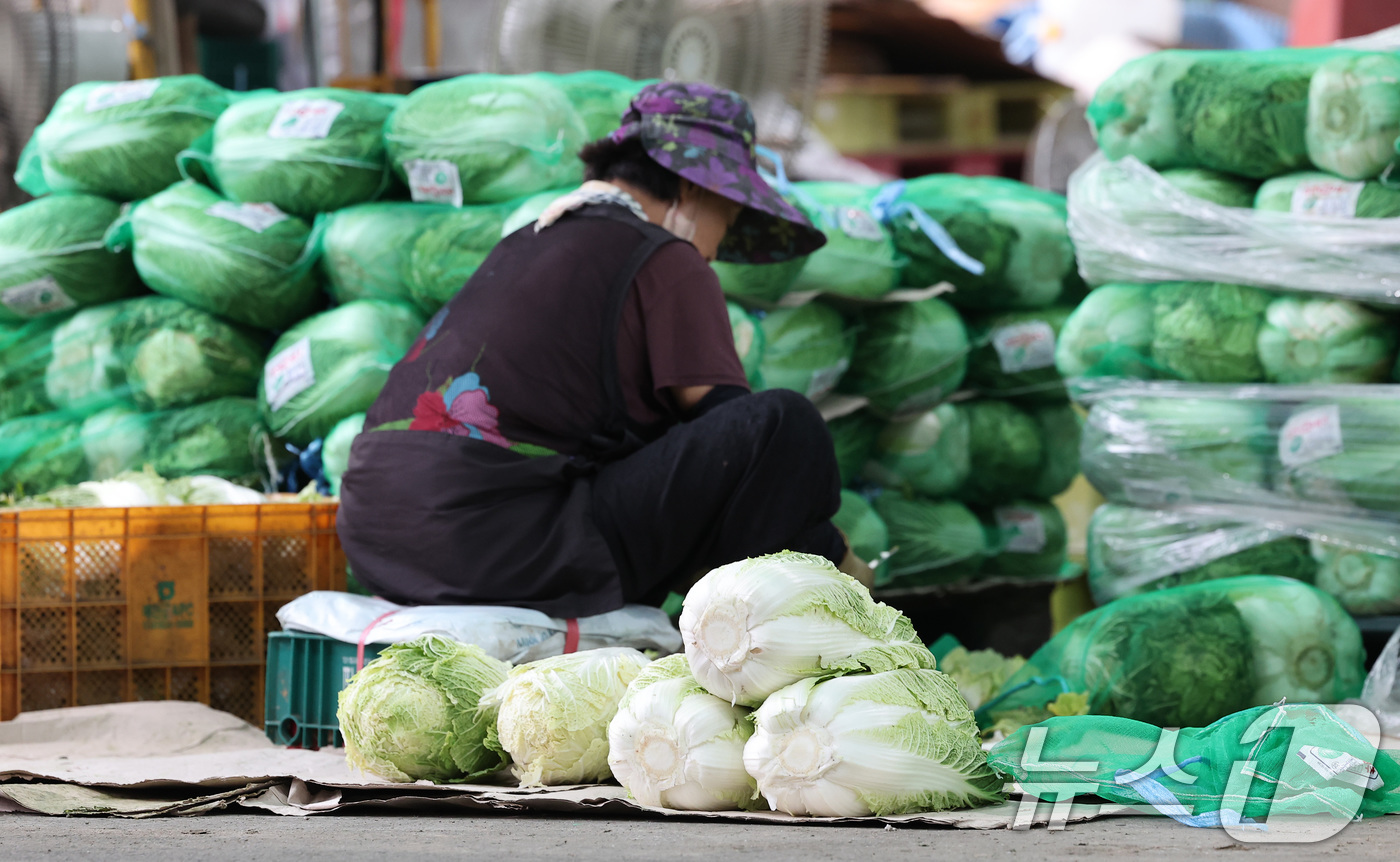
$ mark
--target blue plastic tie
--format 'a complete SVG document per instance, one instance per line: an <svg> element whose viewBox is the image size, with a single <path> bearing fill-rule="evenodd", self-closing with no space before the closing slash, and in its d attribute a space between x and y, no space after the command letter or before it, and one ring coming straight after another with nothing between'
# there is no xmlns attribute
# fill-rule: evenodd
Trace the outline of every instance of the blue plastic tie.
<svg viewBox="0 0 1400 862"><path fill-rule="evenodd" d="M899 180L883 186L871 202L870 208L876 219L891 227L893 220L903 215L911 216L921 231L945 257L966 271L979 276L985 273L985 265L962 251L950 234L942 226L920 207L907 201L901 200L907 185L905 180Z"/></svg>

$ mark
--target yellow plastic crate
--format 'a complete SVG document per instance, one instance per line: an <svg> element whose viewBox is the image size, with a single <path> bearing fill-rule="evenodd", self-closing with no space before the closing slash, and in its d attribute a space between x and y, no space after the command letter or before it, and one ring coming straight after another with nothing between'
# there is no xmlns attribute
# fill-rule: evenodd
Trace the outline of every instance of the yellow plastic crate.
<svg viewBox="0 0 1400 862"><path fill-rule="evenodd" d="M117 509L64 509L0 512L0 721L24 711L136 700L173 699L199 701L261 724L267 631L278 631L275 613L286 602L311 590L344 589L346 564L335 531L336 504L275 503L249 506L200 506Z"/></svg>

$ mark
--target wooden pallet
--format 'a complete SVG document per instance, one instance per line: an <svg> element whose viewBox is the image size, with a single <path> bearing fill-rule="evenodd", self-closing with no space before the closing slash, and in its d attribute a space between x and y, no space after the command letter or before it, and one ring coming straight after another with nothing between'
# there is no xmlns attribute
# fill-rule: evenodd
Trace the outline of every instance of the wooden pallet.
<svg viewBox="0 0 1400 862"><path fill-rule="evenodd" d="M864 76L841 75L828 77L820 88L813 121L824 137L845 154L892 153L914 149L938 148L949 151L983 151L1024 145L1049 106L1067 91L1061 86L1043 81L972 82L956 77L934 78L884 75Z"/></svg>

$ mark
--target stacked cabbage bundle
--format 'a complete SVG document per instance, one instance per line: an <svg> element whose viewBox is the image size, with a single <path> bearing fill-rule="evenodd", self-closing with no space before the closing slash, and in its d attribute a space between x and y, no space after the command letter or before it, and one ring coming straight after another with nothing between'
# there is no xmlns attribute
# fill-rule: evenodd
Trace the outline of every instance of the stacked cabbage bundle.
<svg viewBox="0 0 1400 862"><path fill-rule="evenodd" d="M726 811L764 807L798 816L892 815L970 807L1000 801L1002 781L987 765L971 710L954 680L934 669L933 657L900 612L872 600L866 589L822 558L785 553L724 566L703 577L687 595L681 621L685 652L651 662L633 649L604 649L560 656L512 668L478 649L433 636L389 648L353 678L340 699L339 717L350 763L393 780L464 781L508 770L522 786L594 783L614 778L642 805L679 810Z"/></svg>
<svg viewBox="0 0 1400 862"><path fill-rule="evenodd" d="M614 127L642 84L608 73L572 75L468 76L434 84L406 97L324 88L287 92L231 93L197 76L80 85L65 93L25 149L16 181L38 199L0 215L0 493L27 494L149 466L169 478L200 467L212 474L262 486L285 443L304 455L341 422L367 409L430 315L455 294L500 240L508 217L543 190L570 186L580 179L579 147ZM335 441L333 461L347 459L351 425ZM189 437L183 448L169 444L175 433Z"/></svg>
<svg viewBox="0 0 1400 862"><path fill-rule="evenodd" d="M1091 582L1099 601L1170 586L1248 574L1279 575L1315 583L1357 614L1400 609L1400 588L1387 573L1400 562L1400 551L1384 540L1400 517L1400 483L1391 475L1390 428L1400 330L1396 312L1400 194L1380 181L1395 160L1400 121L1396 55L1333 49L1264 52L1162 52L1127 65L1102 86L1088 110L1103 152L1078 171L1068 193L1071 231L1081 268L1095 288L1063 325L1055 362L1075 396L1092 405L1082 451L1085 476L1113 503L1095 516L1089 546Z"/></svg>

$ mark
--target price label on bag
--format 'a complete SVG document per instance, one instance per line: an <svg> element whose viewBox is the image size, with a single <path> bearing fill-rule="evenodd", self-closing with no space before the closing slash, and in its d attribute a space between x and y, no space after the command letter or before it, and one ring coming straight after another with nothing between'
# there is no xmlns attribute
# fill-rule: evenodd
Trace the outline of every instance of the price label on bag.
<svg viewBox="0 0 1400 862"><path fill-rule="evenodd" d="M327 137L335 120L344 109L344 103L330 99L296 99L285 102L279 109L267 131L268 138L295 139L321 139Z"/></svg>
<svg viewBox="0 0 1400 862"><path fill-rule="evenodd" d="M1291 416L1280 431L1278 445L1278 458L1285 467L1296 467L1338 454L1344 450L1338 405L1333 404L1300 411Z"/></svg>
<svg viewBox="0 0 1400 862"><path fill-rule="evenodd" d="M875 242L881 241L884 237L882 229L872 214L866 210L855 207L842 207L836 209L836 222L840 230L852 239Z"/></svg>
<svg viewBox="0 0 1400 862"><path fill-rule="evenodd" d="M1002 546L1006 552L1031 554L1044 552L1046 545L1046 530L1044 521L1040 514L1032 510L1018 507L1003 507L995 510L994 516L1000 533L1003 538Z"/></svg>
<svg viewBox="0 0 1400 862"><path fill-rule="evenodd" d="M206 215L237 223L259 234L290 217L274 205L269 203L235 203L223 201L209 207L204 211Z"/></svg>
<svg viewBox="0 0 1400 862"><path fill-rule="evenodd" d="M46 275L39 279L0 290L0 302L14 314L28 318L75 308L77 304L51 275Z"/></svg>
<svg viewBox="0 0 1400 862"><path fill-rule="evenodd" d="M1053 328L1046 321L1027 321L1027 322L998 327L991 332L991 343L999 358L1002 371L1009 374L1052 367L1055 359L1056 341Z"/></svg>
<svg viewBox="0 0 1400 862"><path fill-rule="evenodd" d="M94 87L88 94L85 103L85 110L89 113L113 107L147 100L151 98L162 82L159 78L106 84Z"/></svg>
<svg viewBox="0 0 1400 862"><path fill-rule="evenodd" d="M271 357L265 365L264 383L268 406L274 411L278 410L293 398L313 385L316 381L310 350L309 338L303 338Z"/></svg>
<svg viewBox="0 0 1400 862"><path fill-rule="evenodd" d="M1293 214L1329 217L1355 218L1358 201L1365 184L1361 182L1349 182L1338 180L1317 180L1301 182L1294 190L1291 200L1291 210Z"/></svg>
<svg viewBox="0 0 1400 862"><path fill-rule="evenodd" d="M412 199L416 202L445 203L460 207L463 202L463 194L459 171L455 163L447 160L411 160L405 164Z"/></svg>

